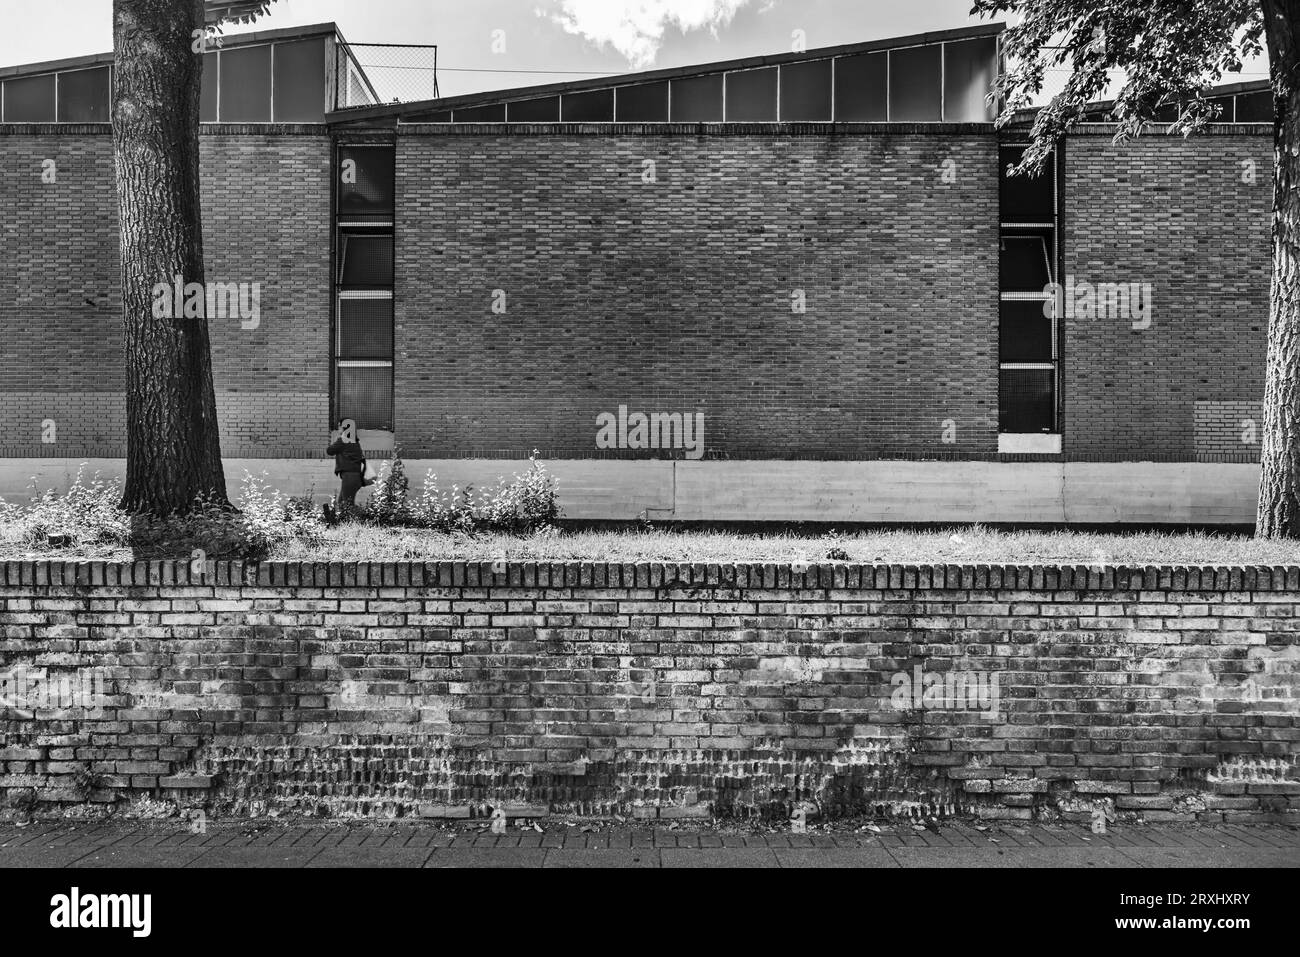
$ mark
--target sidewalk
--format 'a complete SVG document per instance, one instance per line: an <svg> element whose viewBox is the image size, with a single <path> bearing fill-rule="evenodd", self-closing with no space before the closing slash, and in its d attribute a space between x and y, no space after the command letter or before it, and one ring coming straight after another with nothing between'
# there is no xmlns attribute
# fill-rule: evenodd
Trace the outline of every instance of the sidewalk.
<svg viewBox="0 0 1300 957"><path fill-rule="evenodd" d="M994 826L948 825L935 832L902 824L815 830L801 836L785 830L716 829L705 824L672 828L548 821L538 830L511 827L506 835L491 834L477 824L455 827L403 824L292 824L258 821L209 823L204 833L193 833L185 823L111 822L0 824L0 868L380 867L385 868L454 867L866 867L870 868L1029 867L1300 867L1300 827L1257 825L1116 826L1104 836L1075 825Z"/></svg>

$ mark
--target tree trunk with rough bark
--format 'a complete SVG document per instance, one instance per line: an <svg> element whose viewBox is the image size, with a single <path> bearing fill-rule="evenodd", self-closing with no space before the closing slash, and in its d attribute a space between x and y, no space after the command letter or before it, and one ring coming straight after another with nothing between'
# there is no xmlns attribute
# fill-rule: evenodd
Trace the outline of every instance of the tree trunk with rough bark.
<svg viewBox="0 0 1300 957"><path fill-rule="evenodd" d="M113 0L115 69L112 116L121 235L127 415L127 472L122 507L133 512L164 514L187 511L201 494L228 505L221 457L206 319L154 308L157 288L205 282L199 184L199 113L202 54L195 49L195 32L204 28L204 0Z"/></svg>
<svg viewBox="0 0 1300 957"><path fill-rule="evenodd" d="M1300 46L1300 0L1262 0L1275 104L1275 168L1272 240L1273 264L1261 451L1261 471L1256 534L1263 538L1300 538Z"/></svg>

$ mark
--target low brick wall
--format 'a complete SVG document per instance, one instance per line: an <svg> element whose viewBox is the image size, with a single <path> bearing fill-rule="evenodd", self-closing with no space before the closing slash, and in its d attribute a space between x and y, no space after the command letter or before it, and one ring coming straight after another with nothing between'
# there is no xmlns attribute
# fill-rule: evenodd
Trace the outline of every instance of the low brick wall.
<svg viewBox="0 0 1300 957"><path fill-rule="evenodd" d="M524 818L549 813L612 814L642 819L713 815L788 816L796 801L814 802L822 814L975 814L989 818L1085 820L1109 801L1122 819L1300 820L1298 618L1300 567L1258 568L588 564L133 564L12 562L0 565L1 783L10 815L125 805L149 797L238 814L467 816L499 807Z"/></svg>

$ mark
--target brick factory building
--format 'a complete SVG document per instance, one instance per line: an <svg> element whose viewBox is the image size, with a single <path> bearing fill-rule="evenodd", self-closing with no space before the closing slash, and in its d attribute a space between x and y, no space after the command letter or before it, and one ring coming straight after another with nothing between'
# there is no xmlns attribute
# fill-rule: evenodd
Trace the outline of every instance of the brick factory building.
<svg viewBox="0 0 1300 957"><path fill-rule="evenodd" d="M557 477L566 514L575 518L1059 523L1251 523L1254 514L1270 271L1271 95L1258 85L1221 89L1222 121L1190 140L1156 133L1116 147L1110 124L1087 123L1060 145L1045 177L1008 179L1001 171L1019 156L1024 131L996 130L986 95L1000 65L999 25L709 65L420 102L386 103L333 24L234 36L206 54L201 158L207 280L243 293L244 312L209 320L222 445L232 488L244 470L266 471L287 491L332 490L324 447L332 420L354 418L368 452L399 447L414 481L433 468L443 485L492 482L537 448ZM109 97L111 56L0 69L0 308L4 312L0 385L9 425L0 444L0 495L20 497L31 479L65 485L80 464L120 474L125 450L120 271Z"/></svg>

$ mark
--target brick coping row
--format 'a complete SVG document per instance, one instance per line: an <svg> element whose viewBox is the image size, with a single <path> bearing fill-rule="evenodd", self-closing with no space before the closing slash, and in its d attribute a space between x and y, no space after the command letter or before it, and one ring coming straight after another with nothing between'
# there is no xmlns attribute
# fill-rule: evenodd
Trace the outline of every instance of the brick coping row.
<svg viewBox="0 0 1300 957"><path fill-rule="evenodd" d="M1166 565L980 564L736 563L481 561L378 562L269 562L156 560L128 562L94 561L11 560L0 563L0 586L79 587L163 586L644 588L707 587L765 589L1098 591L1233 592L1300 592L1300 565Z"/></svg>

